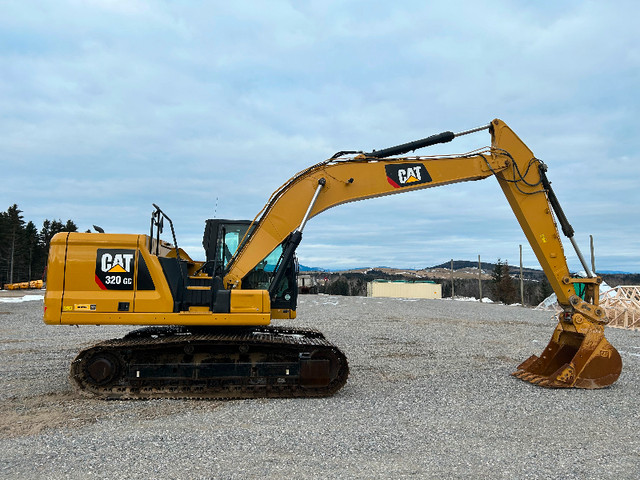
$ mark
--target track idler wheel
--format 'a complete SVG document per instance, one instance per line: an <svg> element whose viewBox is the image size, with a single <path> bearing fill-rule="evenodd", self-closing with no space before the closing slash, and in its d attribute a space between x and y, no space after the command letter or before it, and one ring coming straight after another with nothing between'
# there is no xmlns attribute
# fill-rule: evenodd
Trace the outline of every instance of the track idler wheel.
<svg viewBox="0 0 640 480"><path fill-rule="evenodd" d="M122 370L121 363L115 355L105 352L97 352L81 362L83 373L82 377L84 382L91 385L100 386L108 385L120 376Z"/></svg>
<svg viewBox="0 0 640 480"><path fill-rule="evenodd" d="M581 315L575 314L571 323L560 320L548 345L539 357L534 355L519 365L517 371L511 375L521 379L540 386L552 388L577 388L594 389L606 387L614 383L618 378L622 369L622 362L619 353L607 340L604 336L604 326L591 322Z"/></svg>
<svg viewBox="0 0 640 480"><path fill-rule="evenodd" d="M302 387L309 388L326 387L331 383L332 379L336 379L339 375L339 371L341 366L341 362L338 356L333 352L329 350L318 350L307 357L300 359L300 383Z"/></svg>

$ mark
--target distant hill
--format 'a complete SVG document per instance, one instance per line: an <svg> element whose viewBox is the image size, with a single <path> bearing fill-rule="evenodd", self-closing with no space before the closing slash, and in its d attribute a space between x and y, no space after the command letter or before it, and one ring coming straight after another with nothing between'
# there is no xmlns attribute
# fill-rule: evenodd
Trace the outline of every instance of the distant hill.
<svg viewBox="0 0 640 480"><path fill-rule="evenodd" d="M479 262L475 261L475 262L463 260L453 260L453 266L454 270L465 268L477 268ZM449 261L444 263L426 268L433 269L440 268L447 269L451 269L451 262ZM491 270L495 267L495 263L482 262L481 266L483 270Z"/></svg>
<svg viewBox="0 0 640 480"><path fill-rule="evenodd" d="M320 272L325 271L327 270L317 267L310 267L299 264L299 271L302 272Z"/></svg>
<svg viewBox="0 0 640 480"><path fill-rule="evenodd" d="M640 285L640 274L634 273L613 273L597 272L609 286L614 287L621 285Z"/></svg>
<svg viewBox="0 0 640 480"><path fill-rule="evenodd" d="M421 269L398 269L390 267L374 267L339 270L326 269L315 267L308 267L300 265L300 272L312 272L343 273L364 274L368 277L378 275L382 278L396 276L409 279L418 277L429 278L448 278L451 267L451 261ZM634 273L611 271L599 271L598 273L609 286L614 287L620 285L640 285L640 274ZM477 276L478 261L453 260L454 278L471 278ZM524 267L523 272L525 279L542 282L547 278L541 269L528 268ZM497 264L491 262L482 262L483 279L489 279ZM519 275L519 265L508 265L512 276Z"/></svg>
<svg viewBox="0 0 640 480"><path fill-rule="evenodd" d="M453 269L456 270L470 268L478 268L478 261L454 260L453 263ZM493 272L497 264L489 262L481 262L481 267L484 272ZM524 267L523 269L523 273L531 274L535 276L538 274L543 274L542 270ZM451 269L451 261L430 267L426 269ZM510 271L515 272L515 271L519 272L519 266L509 264Z"/></svg>
<svg viewBox="0 0 640 480"><path fill-rule="evenodd" d="M610 286L614 287L620 285L640 285L640 274L621 271L611 271L603 270L596 273ZM536 280L541 280L546 277L541 269L528 268L524 267L523 272L525 278ZM477 269L478 265L478 261L454 260L453 265L454 270L469 269ZM482 271L490 274L494 271L496 264L489 262L481 262ZM450 261L425 269L441 269L450 270L451 266ZM519 274L519 266L515 265L508 265L512 275Z"/></svg>

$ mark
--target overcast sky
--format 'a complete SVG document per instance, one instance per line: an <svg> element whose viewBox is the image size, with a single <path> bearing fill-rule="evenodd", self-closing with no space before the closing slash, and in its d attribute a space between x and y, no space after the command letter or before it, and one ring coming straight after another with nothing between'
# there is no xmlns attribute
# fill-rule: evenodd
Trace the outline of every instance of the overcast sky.
<svg viewBox="0 0 640 480"><path fill-rule="evenodd" d="M372 150L403 143L446 130L461 131L501 117L549 168L548 175L588 259L590 233L595 239L597 269L640 272L639 188L640 66L639 2L633 1L599 2L567 1L397 1L146 2L133 0L51 1L4 1L0 3L0 211L17 202L27 220L73 219L82 231L96 223L108 232L147 233L153 201L174 220L180 245L200 260L205 218L253 218L274 190L296 172L341 150ZM494 178L339 206L309 221L298 253L301 264L329 268L372 266L419 268L457 259L518 262L520 244L524 244L524 265L539 266ZM487 131L418 153L430 154L462 153L490 143ZM571 269L580 267L568 241L564 248Z"/></svg>

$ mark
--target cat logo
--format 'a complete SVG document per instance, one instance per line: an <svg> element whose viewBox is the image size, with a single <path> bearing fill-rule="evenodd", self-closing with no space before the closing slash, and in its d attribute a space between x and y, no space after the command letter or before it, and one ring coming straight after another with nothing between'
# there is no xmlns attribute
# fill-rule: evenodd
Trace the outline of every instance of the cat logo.
<svg viewBox="0 0 640 480"><path fill-rule="evenodd" d="M425 166L419 163L415 163L413 164L393 164L385 165L385 169L388 182L395 188L409 187L431 182L432 179Z"/></svg>
<svg viewBox="0 0 640 480"><path fill-rule="evenodd" d="M127 273L131 271L131 267L134 254L124 253L117 253L113 254L109 252L104 252L101 257L101 268L104 273Z"/></svg>
<svg viewBox="0 0 640 480"><path fill-rule="evenodd" d="M104 290L133 290L133 281L135 261L135 250L129 249L98 249L96 258L95 281L98 286Z"/></svg>

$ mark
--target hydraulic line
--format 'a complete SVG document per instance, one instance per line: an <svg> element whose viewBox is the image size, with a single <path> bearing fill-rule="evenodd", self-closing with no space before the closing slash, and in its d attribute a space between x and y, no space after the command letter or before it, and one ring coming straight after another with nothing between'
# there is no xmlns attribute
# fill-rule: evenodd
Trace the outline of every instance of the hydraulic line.
<svg viewBox="0 0 640 480"><path fill-rule="evenodd" d="M552 207L561 226L563 233L570 241L588 277L592 278L595 276L588 267L587 263L580 250L574 238L574 230L566 217L546 175L547 166L544 163L540 162L539 167L540 176L542 184L547 193L548 200Z"/></svg>

